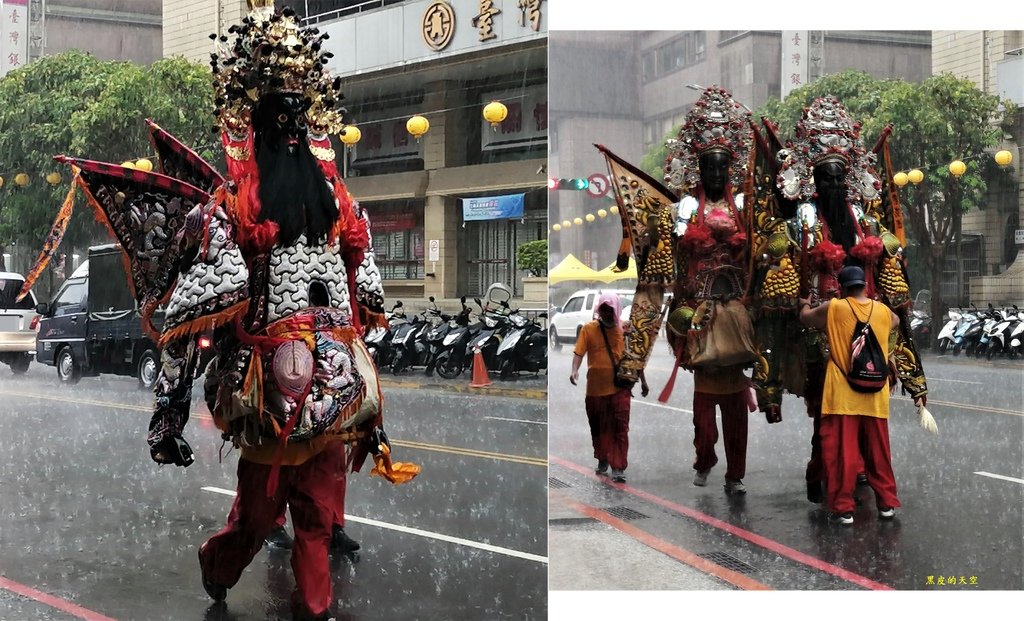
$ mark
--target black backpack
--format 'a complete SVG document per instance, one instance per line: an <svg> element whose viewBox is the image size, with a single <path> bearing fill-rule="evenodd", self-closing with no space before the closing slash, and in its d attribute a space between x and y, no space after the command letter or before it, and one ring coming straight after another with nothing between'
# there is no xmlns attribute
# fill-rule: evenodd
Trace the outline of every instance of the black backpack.
<svg viewBox="0 0 1024 621"><path fill-rule="evenodd" d="M888 377L887 359L873 332L870 327L870 320L874 307L873 300L867 319L863 322L857 317L851 303L846 299L857 322L850 342L850 369L846 374L847 382L854 391L864 393L872 393L880 391L886 384ZM839 366L834 357L832 362Z"/></svg>

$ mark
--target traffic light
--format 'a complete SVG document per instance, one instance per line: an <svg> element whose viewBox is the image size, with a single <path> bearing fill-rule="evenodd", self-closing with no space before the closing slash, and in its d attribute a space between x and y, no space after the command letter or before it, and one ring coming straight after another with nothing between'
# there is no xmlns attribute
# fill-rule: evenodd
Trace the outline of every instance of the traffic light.
<svg viewBox="0 0 1024 621"><path fill-rule="evenodd" d="M584 178L566 178L558 179L549 177L548 184L549 189L556 190L568 190L583 191L588 189L589 185L588 179Z"/></svg>

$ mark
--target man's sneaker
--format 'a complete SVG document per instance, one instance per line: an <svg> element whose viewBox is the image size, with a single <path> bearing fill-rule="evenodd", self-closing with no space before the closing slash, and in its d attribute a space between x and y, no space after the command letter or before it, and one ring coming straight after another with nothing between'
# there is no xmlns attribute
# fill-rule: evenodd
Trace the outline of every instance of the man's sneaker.
<svg viewBox="0 0 1024 621"><path fill-rule="evenodd" d="M275 526L265 539L265 543L272 547L283 549L291 549L293 546L293 539L282 526Z"/></svg>
<svg viewBox="0 0 1024 621"><path fill-rule="evenodd" d="M216 602L223 602L226 598L228 588L216 584L206 576L202 563L202 552L206 544L204 543L199 550L200 565L202 585L208 596Z"/></svg>
<svg viewBox="0 0 1024 621"><path fill-rule="evenodd" d="M893 519L895 516L895 508L891 507L879 507L878 514L880 519L889 520Z"/></svg>
<svg viewBox="0 0 1024 621"><path fill-rule="evenodd" d="M341 526L334 525L330 548L331 552L338 552L345 553L354 552L360 549L360 544L347 535Z"/></svg>
<svg viewBox="0 0 1024 621"><path fill-rule="evenodd" d="M624 470L617 469L613 468L612 471L611 481L618 483L625 483L626 481Z"/></svg>
<svg viewBox="0 0 1024 621"><path fill-rule="evenodd" d="M726 494L745 494L746 492L745 486L741 480L726 480L724 487Z"/></svg>
<svg viewBox="0 0 1024 621"><path fill-rule="evenodd" d="M599 460L597 467L595 470L595 474L605 476L607 476L608 472L609 465L606 460Z"/></svg>
<svg viewBox="0 0 1024 621"><path fill-rule="evenodd" d="M703 471L696 471L693 481L693 485L701 487L706 486L708 476L711 470L707 470Z"/></svg>
<svg viewBox="0 0 1024 621"><path fill-rule="evenodd" d="M852 525L854 522L853 512L846 512L841 514L837 513L829 513L829 519L835 523L843 525Z"/></svg>

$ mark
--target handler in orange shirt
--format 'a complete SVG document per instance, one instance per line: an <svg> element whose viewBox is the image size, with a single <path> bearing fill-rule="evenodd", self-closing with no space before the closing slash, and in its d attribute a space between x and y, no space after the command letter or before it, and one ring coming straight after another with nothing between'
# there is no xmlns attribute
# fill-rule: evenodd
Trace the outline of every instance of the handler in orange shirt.
<svg viewBox="0 0 1024 621"><path fill-rule="evenodd" d="M889 352L889 334L899 323L898 317L885 305L866 297L864 270L856 266L849 266L842 269L838 277L844 298L811 308L809 300L801 299L800 319L803 324L826 331L830 344L831 356L827 365L822 404L821 439L827 490L826 502L832 518L841 524L852 525L855 505L853 493L862 464L869 485L875 493L876 505L880 519L892 519L895 515L895 508L900 506L892 464L888 428L889 406L889 385L876 392L856 392L850 386L845 376L851 365L850 344L857 321L866 321L888 360ZM859 443L861 436L865 439L863 455Z"/></svg>
<svg viewBox="0 0 1024 621"><path fill-rule="evenodd" d="M588 363L585 404L594 450L594 457L599 461L595 473L606 476L610 465L612 470L611 479L616 482L625 482L625 470L627 466L629 419L632 394L629 388L616 387L614 381L617 366L624 352L624 338L620 323L621 307L618 295L603 293L598 300L595 320L583 326L580 332L574 352L570 381L573 385L577 385L579 370L585 355ZM642 371L640 375L642 395L646 396L650 392Z"/></svg>

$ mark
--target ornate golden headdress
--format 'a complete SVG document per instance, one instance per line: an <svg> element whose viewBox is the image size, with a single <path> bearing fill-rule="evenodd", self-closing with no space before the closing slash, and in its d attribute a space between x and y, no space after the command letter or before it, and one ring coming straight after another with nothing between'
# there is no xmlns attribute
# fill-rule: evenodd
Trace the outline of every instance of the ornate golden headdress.
<svg viewBox="0 0 1024 621"><path fill-rule="evenodd" d="M215 112L220 129L234 135L243 135L251 120L252 109L262 96L271 93L292 93L308 98L307 125L312 135L334 133L341 129L342 112L335 107L341 99L341 80L331 75L324 66L332 54L321 49L328 35L315 28L300 28L295 12L289 6L275 12L272 0L248 0L250 12L240 25L232 25L227 32L235 37L233 43L225 36L210 35L216 42L216 50L211 56L215 93Z"/></svg>
<svg viewBox="0 0 1024 621"><path fill-rule="evenodd" d="M665 163L665 181L669 188L678 191L694 187L699 179L699 156L704 153L720 151L731 155L730 182L734 188L740 188L747 173L747 160L753 145L753 130L749 122L750 112L733 99L729 91L716 85L704 90L687 117L676 138L667 141L668 153Z"/></svg>
<svg viewBox="0 0 1024 621"><path fill-rule="evenodd" d="M854 121L842 103L834 95L814 99L810 106L804 108L801 119L797 123L795 135L777 155L781 165L776 182L783 195L790 200L811 200L817 191L813 175L814 167L827 162L838 162L844 165L846 172L845 181L848 199L853 203L878 198L881 185L874 168L876 161L875 154L866 150L860 136L861 124Z"/></svg>

